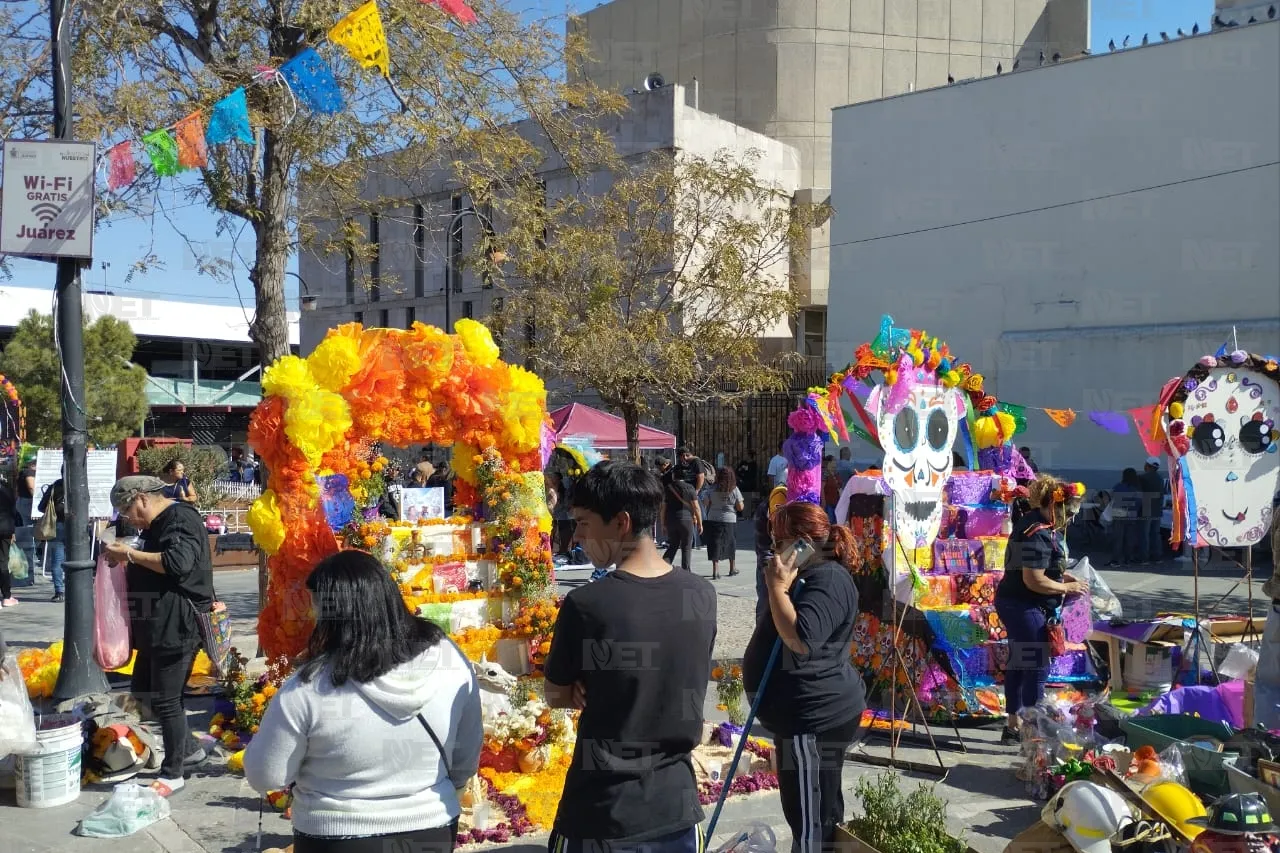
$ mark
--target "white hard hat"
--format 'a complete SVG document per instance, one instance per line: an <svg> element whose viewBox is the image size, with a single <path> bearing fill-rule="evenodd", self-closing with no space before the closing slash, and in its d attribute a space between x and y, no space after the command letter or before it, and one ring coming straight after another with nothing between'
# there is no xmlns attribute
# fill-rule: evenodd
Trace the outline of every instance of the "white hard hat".
<svg viewBox="0 0 1280 853"><path fill-rule="evenodd" d="M1126 825L1135 819L1129 805L1119 793L1092 782L1076 781L1067 784L1051 798L1042 811L1042 818L1045 823L1060 830L1077 853L1111 853L1111 839Z"/></svg>

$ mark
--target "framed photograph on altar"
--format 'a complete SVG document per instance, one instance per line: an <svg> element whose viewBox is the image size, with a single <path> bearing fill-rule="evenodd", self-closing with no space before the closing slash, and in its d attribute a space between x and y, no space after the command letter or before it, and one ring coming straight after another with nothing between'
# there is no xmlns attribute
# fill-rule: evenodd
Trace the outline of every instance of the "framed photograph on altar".
<svg viewBox="0 0 1280 853"><path fill-rule="evenodd" d="M1258 777L1261 781L1270 786L1280 788L1280 763L1275 762L1263 759L1258 759L1257 766Z"/></svg>
<svg viewBox="0 0 1280 853"><path fill-rule="evenodd" d="M433 488L404 488L400 495L400 520L414 522L424 519L443 519L445 515L444 489L440 487Z"/></svg>

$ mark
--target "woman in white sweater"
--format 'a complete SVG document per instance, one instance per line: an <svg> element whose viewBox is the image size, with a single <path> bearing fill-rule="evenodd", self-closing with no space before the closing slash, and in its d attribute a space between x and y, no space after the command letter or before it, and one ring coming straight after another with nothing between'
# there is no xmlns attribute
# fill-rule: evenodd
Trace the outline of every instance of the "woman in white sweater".
<svg viewBox="0 0 1280 853"><path fill-rule="evenodd" d="M273 699L243 758L246 779L260 793L293 785L294 853L361 853L401 848L446 853L452 850L460 808L459 792L477 771L483 736L479 690L469 661L435 624L413 617L386 570L370 554L346 550L321 561L308 578L316 621L303 664Z"/></svg>

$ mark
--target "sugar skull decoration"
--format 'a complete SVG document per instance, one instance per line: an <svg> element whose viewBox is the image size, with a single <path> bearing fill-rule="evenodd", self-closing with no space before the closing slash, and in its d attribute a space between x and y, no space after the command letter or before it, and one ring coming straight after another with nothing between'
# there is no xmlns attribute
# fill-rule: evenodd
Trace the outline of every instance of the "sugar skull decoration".
<svg viewBox="0 0 1280 853"><path fill-rule="evenodd" d="M881 379L868 396L865 414L874 422L875 432L884 453L882 475L893 496L894 535L903 549L928 548L937 535L943 512L943 489L953 470L953 448L965 407L962 389L972 375L968 364L960 364L950 355L947 345L919 330L894 329L891 318L885 317L877 340L859 347L847 377L859 381L878 373Z"/></svg>
<svg viewBox="0 0 1280 853"><path fill-rule="evenodd" d="M1197 547L1248 547L1260 541L1270 531L1274 499L1280 487L1280 367L1275 356L1257 356L1241 350L1225 352L1205 356L1180 379L1167 383L1160 400L1161 426L1170 456L1177 462L1170 482L1174 503L1174 527L1172 538L1175 547L1184 540Z"/></svg>

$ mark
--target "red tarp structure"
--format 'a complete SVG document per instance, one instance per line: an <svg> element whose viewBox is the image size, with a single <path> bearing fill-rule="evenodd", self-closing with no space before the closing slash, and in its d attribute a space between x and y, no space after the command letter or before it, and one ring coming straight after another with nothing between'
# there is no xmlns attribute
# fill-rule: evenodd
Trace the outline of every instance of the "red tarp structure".
<svg viewBox="0 0 1280 853"><path fill-rule="evenodd" d="M595 450L623 450L627 448L625 421L620 417L582 404L574 403L549 412L559 441L576 438L588 440ZM670 433L654 428L641 425L639 429L639 446L641 450L675 449L677 439Z"/></svg>

